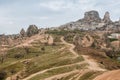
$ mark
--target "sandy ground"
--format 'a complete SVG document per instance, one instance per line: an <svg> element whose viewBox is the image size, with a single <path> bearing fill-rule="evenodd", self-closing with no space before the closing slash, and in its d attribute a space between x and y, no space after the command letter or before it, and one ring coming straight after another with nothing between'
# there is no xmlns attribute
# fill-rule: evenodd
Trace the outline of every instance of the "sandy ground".
<svg viewBox="0 0 120 80"><path fill-rule="evenodd" d="M110 71L103 73L103 74L98 76L94 79L92 80L120 80L120 70L112 70L114 71Z"/></svg>
<svg viewBox="0 0 120 80"><path fill-rule="evenodd" d="M94 62L96 61L90 58L90 57L86 55L82 55L82 56L87 63L89 64L88 68L91 70L96 71L107 71L107 70L100 67L97 62Z"/></svg>

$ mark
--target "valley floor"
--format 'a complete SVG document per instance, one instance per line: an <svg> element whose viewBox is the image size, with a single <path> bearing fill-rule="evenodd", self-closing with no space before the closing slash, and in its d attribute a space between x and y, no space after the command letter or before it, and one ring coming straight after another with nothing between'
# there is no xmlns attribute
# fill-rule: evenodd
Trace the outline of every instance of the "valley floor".
<svg viewBox="0 0 120 80"><path fill-rule="evenodd" d="M58 80L56 79L62 80L63 77L63 79L71 74L78 73L69 79L69 80L79 80L80 78L81 77L89 72L92 72L90 73L94 72L98 72L99 71L100 72L105 71L107 70L100 67L99 66L95 61L90 58L88 57L90 56L82 55L82 56L84 59L85 60L81 62L68 65L58 66L60 67L55 67L41 71L31 75L28 77L22 80L35 80L36 78L34 77L36 77L50 70L51 70L64 67L72 66L77 64L80 65L86 63L88 64L85 69L77 70L75 70L68 72L60 74L59 74L52 76L49 77L44 79L45 80L55 80L53 79ZM64 36L63 38L62 36L60 40L62 41L62 44L67 45L65 46L69 47L69 51L74 55L73 57L75 58L80 56L74 51L75 46L72 44L68 43L64 40ZM75 76L75 79L74 78Z"/></svg>
<svg viewBox="0 0 120 80"><path fill-rule="evenodd" d="M75 50L74 51L75 45L72 44L65 41L64 38L65 37L59 36L58 42L57 40L54 45L43 44L42 42L46 42L45 39L45 37L40 37L40 35L36 35L36 36L28 41L16 47L14 51L14 49L9 52L11 53L15 53L15 50L18 48L17 53L19 49L20 50L20 52L24 53L24 49L18 47L26 46L26 45L29 46L30 44L30 49L29 54L25 54L24 57L24 58L16 60L12 58L8 59L8 62L6 59L6 62L0 67L0 71L2 69L6 69L7 73L8 72L12 70L16 70L14 74L13 75L9 74L7 79L5 80L116 80L114 79L119 80L119 76L120 76L118 73L120 72L119 70L113 71L109 71L103 67L88 55L82 55L78 54ZM57 36L53 36L49 35L54 39ZM13 68L12 66L14 66L14 69ZM116 76L115 78L113 77ZM10 56L12 56L11 54Z"/></svg>

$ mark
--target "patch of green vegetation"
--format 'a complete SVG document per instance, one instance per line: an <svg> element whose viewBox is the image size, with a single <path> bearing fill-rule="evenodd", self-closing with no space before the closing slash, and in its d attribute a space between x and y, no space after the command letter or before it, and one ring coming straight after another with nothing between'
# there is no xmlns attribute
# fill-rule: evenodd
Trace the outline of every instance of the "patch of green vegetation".
<svg viewBox="0 0 120 80"><path fill-rule="evenodd" d="M71 31L63 30L60 31L56 30L49 30L45 33L51 34L60 35L65 35Z"/></svg>
<svg viewBox="0 0 120 80"><path fill-rule="evenodd" d="M45 33L51 34L60 35L64 36L70 33L74 33L74 34L78 33L81 34L81 31L77 29L75 30L49 30Z"/></svg>
<svg viewBox="0 0 120 80"><path fill-rule="evenodd" d="M52 35L54 39L55 44L57 42L61 42L61 39L60 41L61 36L59 35L54 34Z"/></svg>
<svg viewBox="0 0 120 80"><path fill-rule="evenodd" d="M17 63L9 65L9 66L4 67L0 68L0 71L3 71L7 73L7 77L8 76L15 74L20 71L23 70L24 66L25 65L20 62L17 62Z"/></svg>
<svg viewBox="0 0 120 80"><path fill-rule="evenodd" d="M109 38L109 40L110 42L117 41L119 40L114 38Z"/></svg>
<svg viewBox="0 0 120 80"><path fill-rule="evenodd" d="M55 75L64 73L72 71L76 69L81 69L85 67L87 65L83 64L81 65L75 65L67 67L63 67L55 69L49 70L46 72L42 74L36 76L30 79L31 80L38 80L47 78Z"/></svg>
<svg viewBox="0 0 120 80"><path fill-rule="evenodd" d="M101 73L99 72L89 71L91 72L88 72L79 78L79 80L93 80L93 78L97 75Z"/></svg>
<svg viewBox="0 0 120 80"><path fill-rule="evenodd" d="M52 46L46 45L46 46L42 44L38 44L40 45L36 47L28 47L28 52L26 52L25 47L20 47L14 48L8 51L6 56L4 58L3 63L0 63L0 69L6 68L7 70L7 66L8 67L12 65L10 64L15 65L17 64L15 63L21 61L25 59L29 59L32 58L34 60L33 58L35 58L35 59L42 55L47 55L47 54L51 55L51 53L57 53L55 52L63 46L64 45L60 45ZM44 52L42 49L40 49L44 47L45 48ZM46 58L50 58L48 57L46 56ZM42 58L41 56L40 58ZM35 62L37 62L36 60ZM15 64L12 64L13 63Z"/></svg>
<svg viewBox="0 0 120 80"><path fill-rule="evenodd" d="M61 66L75 63L82 61L83 61L83 58L81 57L76 58L72 59L71 57L73 56L68 52L67 52L63 54L58 53L48 54L43 55L38 58L37 57L34 61L33 59L33 63L31 65L27 65L26 77L27 76L31 74L35 73L39 71L41 71L45 69L49 69L49 68Z"/></svg>
<svg viewBox="0 0 120 80"><path fill-rule="evenodd" d="M79 73L73 73L67 76L63 77L60 79L58 80L69 80L70 79L77 74Z"/></svg>
<svg viewBox="0 0 120 80"><path fill-rule="evenodd" d="M70 35L65 35L65 38L64 38L67 42L72 43L73 43L73 37L76 35L74 34L68 34Z"/></svg>

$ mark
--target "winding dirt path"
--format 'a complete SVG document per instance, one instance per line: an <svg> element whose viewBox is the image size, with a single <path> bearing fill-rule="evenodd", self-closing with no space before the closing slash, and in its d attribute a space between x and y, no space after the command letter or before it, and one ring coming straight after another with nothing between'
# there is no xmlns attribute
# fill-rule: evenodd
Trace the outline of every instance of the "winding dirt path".
<svg viewBox="0 0 120 80"><path fill-rule="evenodd" d="M63 44L70 46L69 51L74 55L77 57L80 56L74 51L75 45L68 43L64 40L64 37L61 37L61 40Z"/></svg>
<svg viewBox="0 0 120 80"><path fill-rule="evenodd" d="M80 65L81 64L88 63L89 64L88 67L89 70L100 71L105 71L107 70L100 67L99 66L95 61L89 58L89 56L83 55L82 55L85 61L73 64L65 65L57 67L55 67L47 69L44 70L31 75L26 78L22 79L24 80L28 80L33 77L37 75L41 74L48 71L49 70L56 69L60 68L74 65L79 64ZM74 51L75 45L68 43L64 40L64 37L61 37L61 39L62 43L68 46L69 46L69 50L74 56L75 54L75 58L76 57L80 56ZM66 73L55 75L51 77L44 79L47 80L52 80L54 78L59 78L64 76L65 75L71 73L69 72ZM85 73L87 72L85 71L82 73L80 73L79 77Z"/></svg>
<svg viewBox="0 0 120 80"><path fill-rule="evenodd" d="M60 68L70 66L80 64L78 65L86 63L84 61L82 62L77 63L66 65L65 65L57 67L47 69L36 73L31 75L24 79L22 80L28 80L33 77L39 74L41 74L48 71L49 70ZM72 52L77 58L79 56L73 49L76 47L72 44L67 43L64 39L64 37L61 37L61 39L62 43L66 45L71 46L69 50L70 50L71 54ZM54 75L52 78L55 77ZM62 75L62 74L61 73L61 75ZM59 77L60 77L60 76L59 75Z"/></svg>
<svg viewBox="0 0 120 80"><path fill-rule="evenodd" d="M106 69L101 68L97 63L96 61L92 59L88 56L86 55L82 55L82 56L86 62L87 63L89 64L88 68L91 70L98 71L106 71ZM76 57L80 56L74 51L75 45L68 43L64 40L64 37L61 37L61 41L66 45L67 45L71 46L69 50L71 51L69 52L72 52Z"/></svg>
<svg viewBox="0 0 120 80"><path fill-rule="evenodd" d="M87 63L89 64L88 69L95 71L107 71L107 70L100 67L97 62L94 62L96 61L90 58L90 57L86 55L82 55L82 56Z"/></svg>
<svg viewBox="0 0 120 80"><path fill-rule="evenodd" d="M60 66L47 69L44 70L31 75L26 78L22 79L24 80L28 80L33 77L37 75L39 75L53 69L56 69L66 67L77 65L80 65L86 63L84 61L82 62L77 63L66 65Z"/></svg>
<svg viewBox="0 0 120 80"><path fill-rule="evenodd" d="M70 80L74 80L72 79L76 80L79 80L81 76L82 76L90 71L91 70L85 69L81 70L80 70L78 74L69 79Z"/></svg>
<svg viewBox="0 0 120 80"><path fill-rule="evenodd" d="M61 78L69 75L74 73L79 72L79 70L75 70L73 71L64 73L53 76L45 79L43 80L55 80L53 79L57 80L61 79Z"/></svg>
<svg viewBox="0 0 120 80"><path fill-rule="evenodd" d="M30 44L36 40L39 40L45 37L43 36L45 35L41 35L37 34L38 35L35 35L29 38L19 45L15 46L16 47L30 46L33 46Z"/></svg>
<svg viewBox="0 0 120 80"><path fill-rule="evenodd" d="M88 70L83 70L82 72L80 71L78 78L75 80L77 80L83 75L89 71L91 70L96 71L105 71L107 70L100 67L99 66L94 60L89 58L89 56L83 55L81 56L83 57L85 61L83 62L90 64L88 66ZM61 37L61 40L63 44L70 46L69 51L70 49L71 54L72 52L74 56L75 54L75 58L76 57L80 56L74 51L75 45L68 43L64 40L64 37ZM59 78L63 77L64 73L62 74L56 75L49 78L44 79L47 80L51 80L55 78L59 79ZM69 73L69 72L68 71L68 73ZM65 72L65 74L66 74L66 73Z"/></svg>

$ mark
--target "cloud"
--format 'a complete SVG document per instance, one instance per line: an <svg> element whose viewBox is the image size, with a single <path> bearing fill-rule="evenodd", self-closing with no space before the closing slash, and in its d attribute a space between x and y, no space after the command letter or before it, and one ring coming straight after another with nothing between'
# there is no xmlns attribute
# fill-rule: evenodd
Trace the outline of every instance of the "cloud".
<svg viewBox="0 0 120 80"><path fill-rule="evenodd" d="M54 1L55 0L51 1L45 2L39 4L40 6L41 7L42 7L53 10L53 11L57 11L65 9L71 9L73 5L73 3L68 2L68 3L64 0L60 0Z"/></svg>
<svg viewBox="0 0 120 80"><path fill-rule="evenodd" d="M68 22L75 21L83 17L84 16L84 12L92 10L96 10L99 11L101 17L103 17L104 13L107 11L109 11L113 20L118 20L120 16L120 1L118 0L105 0L107 1L101 0L0 0L0 29L0 33L18 33L21 28L25 28L25 29L31 24L36 24L37 26L44 27L58 26L64 24Z"/></svg>

